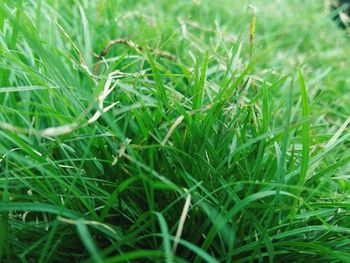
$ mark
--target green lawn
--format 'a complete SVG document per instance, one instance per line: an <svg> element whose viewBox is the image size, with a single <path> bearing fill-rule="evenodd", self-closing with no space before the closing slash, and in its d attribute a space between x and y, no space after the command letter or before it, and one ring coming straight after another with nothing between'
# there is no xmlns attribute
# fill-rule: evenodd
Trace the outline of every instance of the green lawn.
<svg viewBox="0 0 350 263"><path fill-rule="evenodd" d="M350 133L349 126L350 84L350 41L332 20L326 1L314 0L168 0L1 0L0 8L0 262L302 262L350 262Z"/></svg>

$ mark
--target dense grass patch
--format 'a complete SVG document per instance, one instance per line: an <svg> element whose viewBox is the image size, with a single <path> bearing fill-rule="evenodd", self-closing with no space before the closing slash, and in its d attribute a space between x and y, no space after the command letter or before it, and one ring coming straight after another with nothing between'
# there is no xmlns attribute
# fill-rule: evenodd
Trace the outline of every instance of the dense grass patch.
<svg viewBox="0 0 350 263"><path fill-rule="evenodd" d="M73 262L78 261L101 262L305 262L347 262L350 255L349 152L349 55L348 40L332 21L326 5L321 1L274 0L240 1L219 0L215 1L139 1L5 0L0 3L0 211L0 262Z"/></svg>

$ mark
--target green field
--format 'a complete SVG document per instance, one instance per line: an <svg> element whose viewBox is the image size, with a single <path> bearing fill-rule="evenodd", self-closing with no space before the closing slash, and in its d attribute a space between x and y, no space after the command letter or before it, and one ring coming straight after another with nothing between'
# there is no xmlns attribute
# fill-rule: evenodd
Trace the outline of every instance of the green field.
<svg viewBox="0 0 350 263"><path fill-rule="evenodd" d="M171 0L1 0L0 8L0 262L302 262L349 262L350 258L350 106L350 49L348 36L333 22L327 1L315 0Z"/></svg>

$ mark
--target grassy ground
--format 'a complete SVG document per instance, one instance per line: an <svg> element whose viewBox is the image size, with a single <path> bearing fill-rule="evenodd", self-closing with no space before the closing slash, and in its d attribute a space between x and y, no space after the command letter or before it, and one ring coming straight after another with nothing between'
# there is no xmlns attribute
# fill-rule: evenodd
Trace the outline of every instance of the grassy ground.
<svg viewBox="0 0 350 263"><path fill-rule="evenodd" d="M331 20L325 1L267 0L245 1L216 0L136 1L98 0L94 1L7 0L0 2L0 214L0 262L152 262L306 262L348 262L350 254L349 141L349 41ZM107 45L113 39L118 39L114 45Z"/></svg>

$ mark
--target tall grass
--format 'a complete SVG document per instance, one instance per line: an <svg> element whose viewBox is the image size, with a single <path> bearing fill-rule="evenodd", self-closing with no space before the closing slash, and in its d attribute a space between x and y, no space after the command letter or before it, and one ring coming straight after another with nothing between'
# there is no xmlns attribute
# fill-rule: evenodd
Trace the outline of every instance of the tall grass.
<svg viewBox="0 0 350 263"><path fill-rule="evenodd" d="M0 197L0 262L156 262L305 262L347 262L350 255L349 176L348 83L348 41L332 22L323 1L251 1L251 8L244 0L236 1L139 1L5 0L0 3Z"/></svg>

